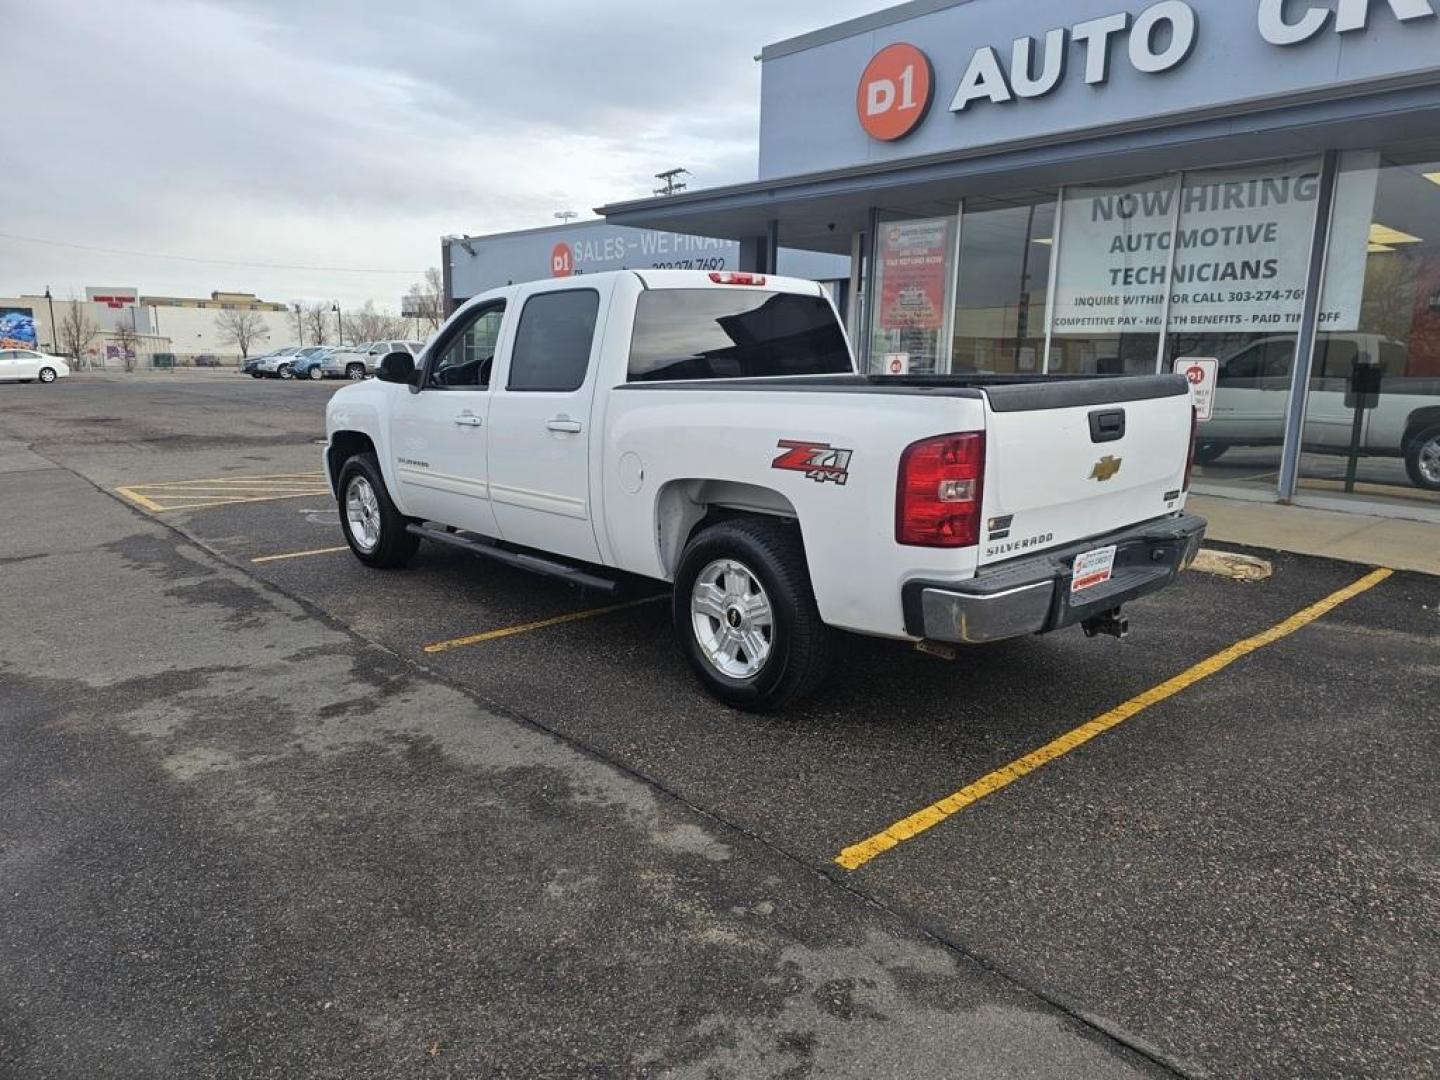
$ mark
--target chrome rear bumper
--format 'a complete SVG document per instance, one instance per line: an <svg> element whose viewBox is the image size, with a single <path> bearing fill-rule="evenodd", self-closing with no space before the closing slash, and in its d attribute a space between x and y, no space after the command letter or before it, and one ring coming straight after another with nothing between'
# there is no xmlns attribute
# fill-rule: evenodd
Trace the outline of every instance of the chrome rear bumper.
<svg viewBox="0 0 1440 1080"><path fill-rule="evenodd" d="M961 644L977 644L1056 630L1101 615L1170 584L1197 556L1207 523L1195 515L1177 515L985 570L969 581L958 583L910 582L903 588L903 601L907 634L928 640ZM1112 580L1074 595L1070 592L1071 570L1077 555L1112 545L1117 548Z"/></svg>

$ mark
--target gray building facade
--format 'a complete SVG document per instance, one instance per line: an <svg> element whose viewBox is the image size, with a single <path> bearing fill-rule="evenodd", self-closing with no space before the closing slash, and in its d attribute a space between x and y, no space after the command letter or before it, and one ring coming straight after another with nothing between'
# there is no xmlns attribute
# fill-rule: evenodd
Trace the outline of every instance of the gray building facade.
<svg viewBox="0 0 1440 1080"><path fill-rule="evenodd" d="M610 223L734 240L746 269L774 270L781 247L844 256L851 281L850 329L867 369L879 373L1055 375L1183 370L1207 381L1214 413L1200 428L1201 486L1318 505L1358 506L1440 521L1440 3L1435 0L919 0L764 48L758 181L603 207Z"/></svg>
<svg viewBox="0 0 1440 1080"><path fill-rule="evenodd" d="M626 269L663 268L713 270L738 270L742 257L742 244L735 240L619 226L600 220L474 237L446 237L441 246L447 299L451 307L486 290L517 282ZM780 250L777 273L820 281L849 283L849 259L824 252Z"/></svg>

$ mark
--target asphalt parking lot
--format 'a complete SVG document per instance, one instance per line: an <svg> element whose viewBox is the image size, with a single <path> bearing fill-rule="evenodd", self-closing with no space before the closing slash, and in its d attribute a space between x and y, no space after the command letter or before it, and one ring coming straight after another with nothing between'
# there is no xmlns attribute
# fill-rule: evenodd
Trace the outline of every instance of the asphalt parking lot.
<svg viewBox="0 0 1440 1080"><path fill-rule="evenodd" d="M603 598L427 545L406 572L370 572L347 555L319 469L324 403L339 384L260 382L206 372L0 388L0 597L0 1076L735 1076L1433 1076L1440 1072L1440 711L1440 579L1280 554L1261 584L1196 573L1132 608L1130 639L1087 641L1077 630L936 660L897 644L848 639L831 683L813 703L780 718L736 714L705 697L687 674L659 594Z"/></svg>

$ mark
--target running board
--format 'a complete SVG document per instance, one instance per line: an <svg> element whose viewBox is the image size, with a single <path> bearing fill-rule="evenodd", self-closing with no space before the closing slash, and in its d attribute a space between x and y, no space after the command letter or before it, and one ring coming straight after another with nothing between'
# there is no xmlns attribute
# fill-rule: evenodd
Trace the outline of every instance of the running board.
<svg viewBox="0 0 1440 1080"><path fill-rule="evenodd" d="M607 593L617 592L620 586L618 581L596 575L570 564L541 556L508 550L491 543L470 537L466 534L410 523L406 531L421 538L464 550L476 556L521 569L556 578L584 588Z"/></svg>

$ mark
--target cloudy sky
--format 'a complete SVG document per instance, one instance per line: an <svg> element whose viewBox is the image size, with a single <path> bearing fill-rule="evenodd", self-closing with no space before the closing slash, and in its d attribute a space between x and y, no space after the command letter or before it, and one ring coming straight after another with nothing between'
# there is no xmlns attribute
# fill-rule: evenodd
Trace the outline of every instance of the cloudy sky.
<svg viewBox="0 0 1440 1080"><path fill-rule="evenodd" d="M692 170L697 188L755 178L760 50L763 45L890 5L886 0L467 0L135 0L103 7L90 0L5 0L6 23L13 29L0 70L0 100L10 104L0 194L0 297L53 289L60 297L92 285L133 286L153 295L206 295L213 289L252 291L273 300L374 300L388 308L438 258L439 237L554 224L553 213L650 193L652 173L680 164Z"/></svg>

